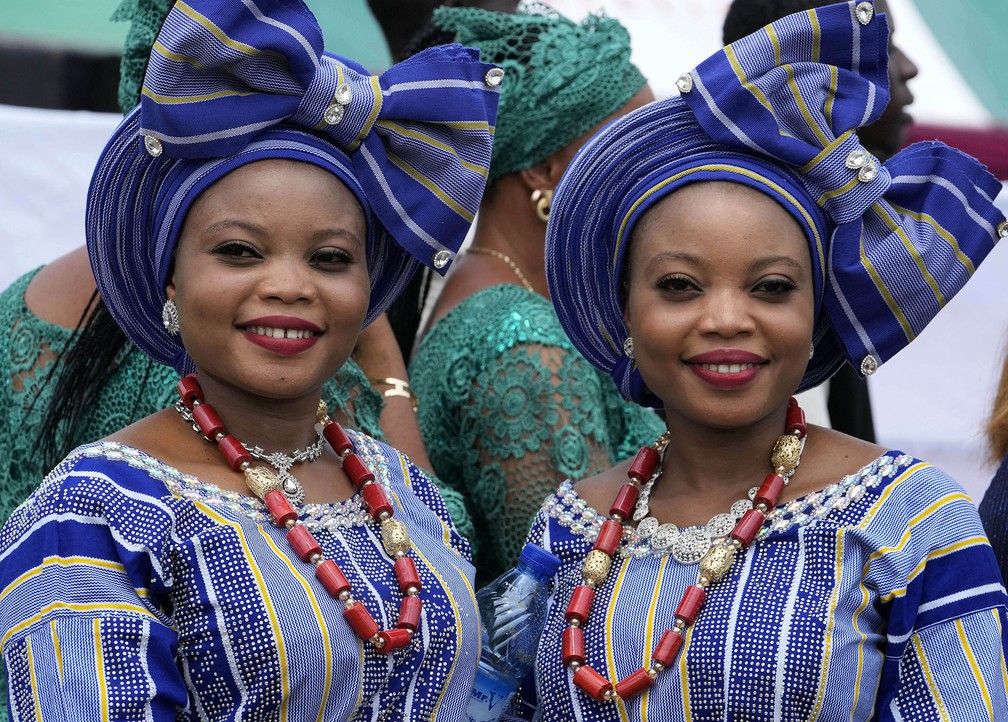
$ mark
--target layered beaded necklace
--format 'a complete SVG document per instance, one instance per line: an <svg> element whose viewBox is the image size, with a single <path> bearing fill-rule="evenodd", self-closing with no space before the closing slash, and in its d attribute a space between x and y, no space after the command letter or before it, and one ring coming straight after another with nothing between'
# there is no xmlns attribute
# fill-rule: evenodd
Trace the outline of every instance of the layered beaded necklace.
<svg viewBox="0 0 1008 722"><path fill-rule="evenodd" d="M804 413L792 397L787 405L785 434L777 439L770 456L772 471L751 495L752 505L737 520L728 534L711 545L699 561L698 581L686 589L676 608L673 628L665 631L651 655L651 663L614 684L586 663L584 630L589 618L596 588L604 583L624 535L624 521L637 509L636 519L646 518L647 510L640 514L638 502L661 472L662 453L668 442L667 432L652 445L640 449L628 472L629 481L623 484L610 508L610 517L602 524L592 550L586 556L582 571L582 583L575 588L565 614L567 626L562 635L562 663L574 672L573 683L596 701L605 702L619 698L628 699L651 687L657 676L672 664L683 647L687 628L694 623L706 599L707 588L725 577L734 563L736 554L749 546L775 506L799 463L806 433Z"/></svg>
<svg viewBox="0 0 1008 722"><path fill-rule="evenodd" d="M299 558L315 566L315 576L330 595L344 604L343 616L359 638L372 644L377 651L388 653L409 644L420 623L422 603L418 595L423 587L413 559L408 555L413 546L407 529L402 522L393 518L394 510L386 492L357 454L351 441L340 425L329 418L325 403L320 400L317 421L322 427L322 435L340 458L343 470L362 495L372 518L379 526L384 550L394 562L393 570L402 596L397 623L394 628L381 630L371 613L353 597L350 583L334 560L325 558L321 547L304 524L283 489L283 483L274 471L262 466L252 467L253 456L239 440L229 433L217 414L205 401L196 374L190 374L179 381L177 388L181 402L198 433L217 447L233 470L244 474L249 489L264 502L275 525L286 530L288 542Z"/></svg>

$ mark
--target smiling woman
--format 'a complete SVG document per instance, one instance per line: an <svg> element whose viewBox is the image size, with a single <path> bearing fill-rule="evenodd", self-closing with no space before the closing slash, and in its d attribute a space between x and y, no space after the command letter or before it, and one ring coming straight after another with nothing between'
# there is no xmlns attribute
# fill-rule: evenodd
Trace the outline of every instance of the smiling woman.
<svg viewBox="0 0 1008 722"><path fill-rule="evenodd" d="M86 228L91 267L108 311L138 348L181 373L176 407L150 415L98 442L75 449L11 517L0 534L0 619L13 717L38 716L161 720L260 717L338 720L360 718L459 720L470 693L480 644L470 554L429 477L395 449L332 421L322 395L323 385L347 359L363 327L381 314L421 261L442 272L452 261L470 223L486 179L499 86L497 70L461 46L440 46L371 78L354 62L323 52L320 29L302 3L262 0L236 5L193 0L173 8L151 53L141 104L124 118L100 156L89 191Z"/></svg>
<svg viewBox="0 0 1008 722"><path fill-rule="evenodd" d="M563 560L536 661L537 720L666 719L1002 719L1008 716L1004 639L1008 600L975 507L956 481L906 451L884 448L807 422L793 395L824 382L845 362L867 376L916 337L1008 230L1004 217L991 201L1001 186L976 160L935 142L911 147L883 163L861 144L853 129L878 118L885 104L888 29L870 1L837 4L786 17L714 54L676 82L681 94L634 110L600 130L573 160L555 193L547 227L546 268L551 297L570 340L633 402L664 409L665 431L631 461L560 487L541 508L528 537Z"/></svg>

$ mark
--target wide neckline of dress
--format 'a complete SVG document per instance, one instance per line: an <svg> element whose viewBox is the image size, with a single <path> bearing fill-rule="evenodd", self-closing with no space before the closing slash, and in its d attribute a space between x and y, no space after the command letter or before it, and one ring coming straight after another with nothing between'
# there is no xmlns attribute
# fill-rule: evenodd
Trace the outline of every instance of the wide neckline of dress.
<svg viewBox="0 0 1008 722"><path fill-rule="evenodd" d="M900 470L920 461L899 450L889 449L856 471L827 486L781 504L771 510L755 539L762 540L772 535L783 533L795 526L803 526L845 509L860 499L868 489L874 488ZM548 516L556 518L559 523L589 541L595 539L602 524L609 517L590 506L578 493L572 480L566 479L544 502L543 509ZM649 540L638 540L632 531L622 547L624 556L643 556L653 553ZM695 526L680 529L699 528Z"/></svg>
<svg viewBox="0 0 1008 722"><path fill-rule="evenodd" d="M228 508L243 517L258 523L273 523L264 501L252 495L225 489L180 470L135 446L113 441L100 441L80 447L66 459L71 462L76 456L99 457L113 461L121 461L163 482L170 493L177 498L205 503L211 506ZM309 527L330 529L369 524L371 519L361 493L359 490L343 501L324 503L306 503L297 507L299 516ZM358 431L347 429L348 434L378 482L394 499L387 467L374 439Z"/></svg>

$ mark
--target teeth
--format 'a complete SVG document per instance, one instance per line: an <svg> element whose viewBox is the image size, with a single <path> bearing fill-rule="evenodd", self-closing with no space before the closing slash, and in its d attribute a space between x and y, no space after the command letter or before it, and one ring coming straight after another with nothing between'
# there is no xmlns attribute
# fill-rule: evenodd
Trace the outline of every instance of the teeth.
<svg viewBox="0 0 1008 722"><path fill-rule="evenodd" d="M280 339L286 338L289 339L301 339L308 338L314 335L312 331L300 329L289 329L259 326L250 326L246 329L253 334Z"/></svg>
<svg viewBox="0 0 1008 722"><path fill-rule="evenodd" d="M724 374L733 374L753 368L758 364L752 363L746 363L744 364L701 364L702 367L709 371Z"/></svg>

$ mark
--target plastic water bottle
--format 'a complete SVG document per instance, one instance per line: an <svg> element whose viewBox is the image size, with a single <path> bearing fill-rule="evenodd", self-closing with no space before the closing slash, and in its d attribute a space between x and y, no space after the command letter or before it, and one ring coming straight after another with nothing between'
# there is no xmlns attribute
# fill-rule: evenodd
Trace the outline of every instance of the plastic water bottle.
<svg viewBox="0 0 1008 722"><path fill-rule="evenodd" d="M473 693L468 708L469 722L490 722L499 719L522 679L532 668L545 621L549 582L562 564L559 558L530 542L524 547L517 565L477 592L476 596L482 623L482 649Z"/></svg>

